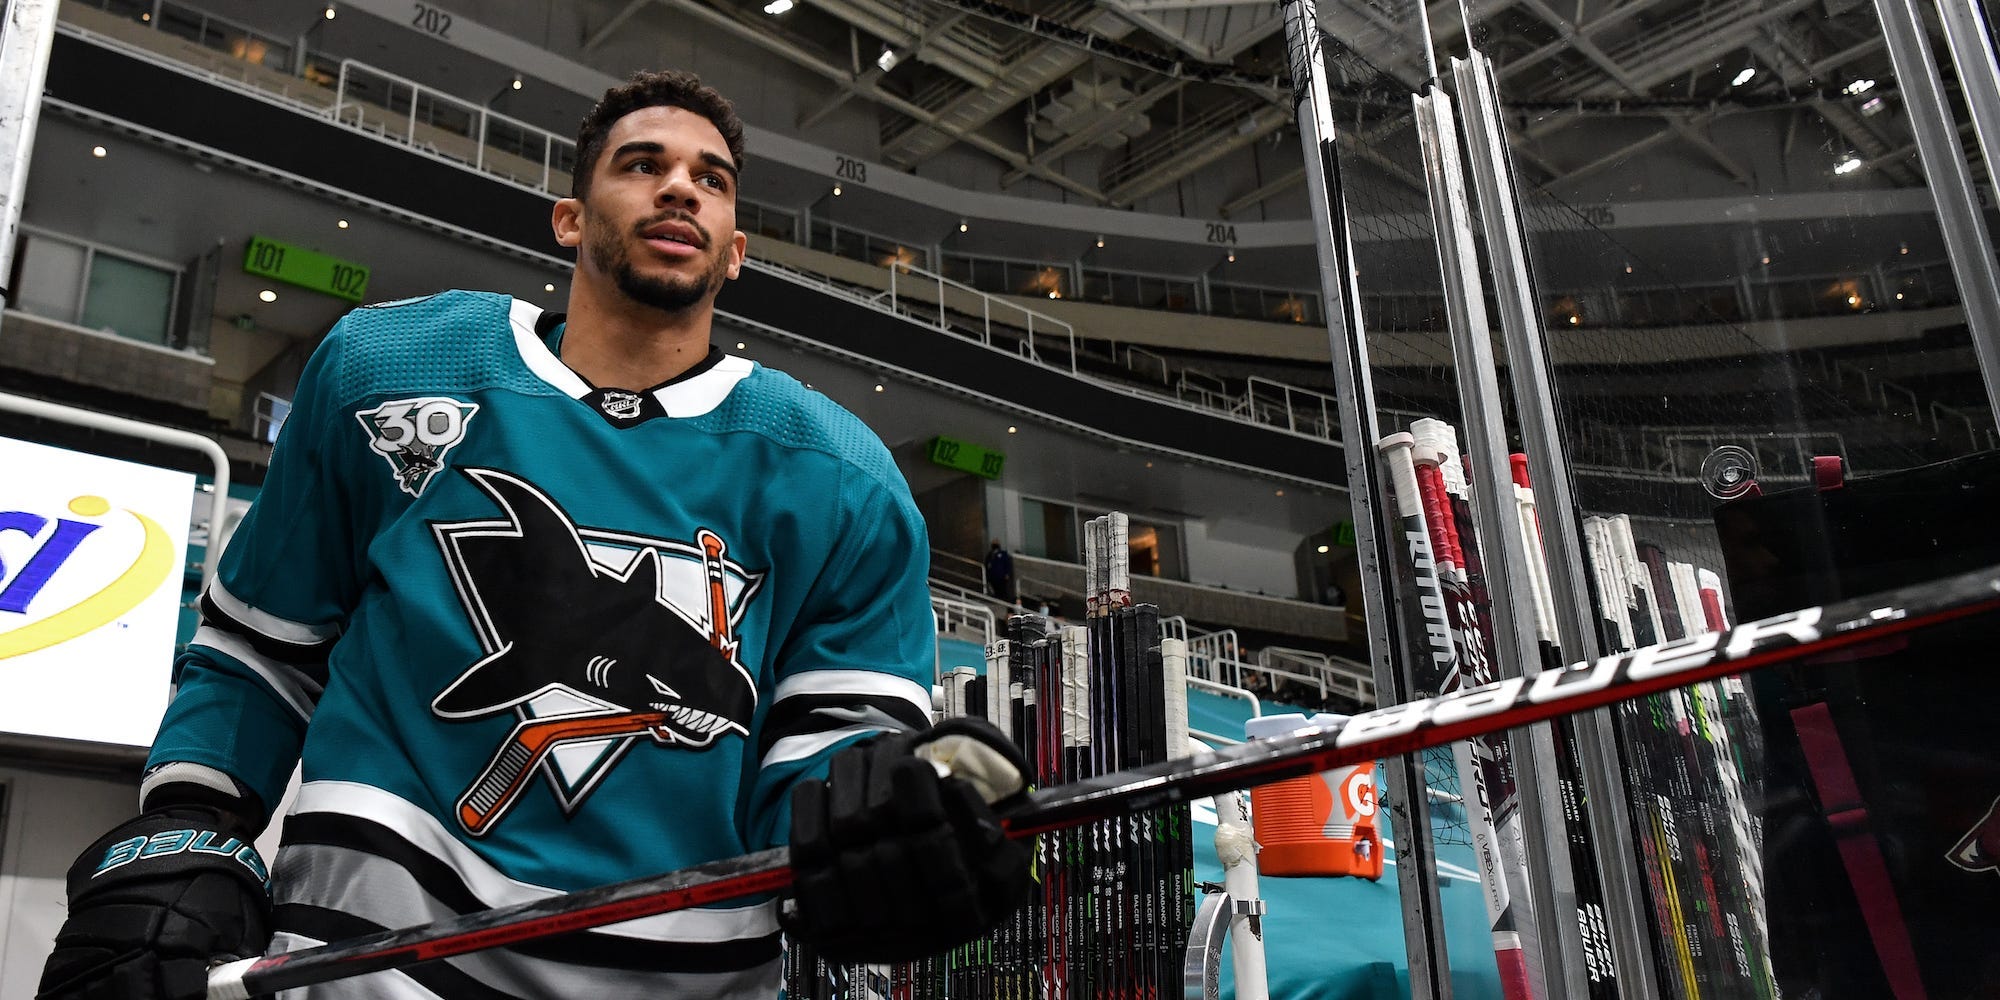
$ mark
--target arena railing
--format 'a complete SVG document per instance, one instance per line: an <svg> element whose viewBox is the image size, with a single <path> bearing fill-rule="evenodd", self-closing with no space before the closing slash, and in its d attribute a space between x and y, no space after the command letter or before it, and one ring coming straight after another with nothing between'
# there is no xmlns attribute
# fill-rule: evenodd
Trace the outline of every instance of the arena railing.
<svg viewBox="0 0 2000 1000"><path fill-rule="evenodd" d="M1734 283L1558 291L1547 294L1541 304L1550 326L1661 326L1729 323L1705 306L1709 292L1739 297L1738 311L1746 318L1775 310L1779 318L1835 314L1868 308L1905 308L1956 303L1956 286L1949 280L1931 280L1940 262L1914 263L1875 274L1797 276L1747 286ZM200 68L214 81L274 93L306 107L322 107L326 89L269 67L274 58L304 65L335 54L291 50L288 43L185 3L163 2L162 12L179 12L196 27L193 41L171 33L164 16L144 27L85 0L70 0L62 12L71 32L122 48L143 47L181 62L200 57ZM429 122L442 136L459 135L439 147L470 144L456 157L498 176L549 193L566 194L574 143L559 134L486 110L474 102L398 77L399 81L477 118L457 130ZM1172 276L1084 265L1080 259L1018 263L1057 270L1075 284L1075 275L1083 274L1086 287L1100 277L1183 282L1197 294L1161 297L1157 302L1111 302L1129 307L1249 318L1233 304L1237 294L1257 303L1258 318L1276 322L1314 322L1320 314L1317 289L1289 289L1215 281L1206 275ZM198 46L244 68L218 73L214 59L170 50L167 40ZM1852 282L1866 305L1851 308L1826 292L1833 282ZM425 133L414 120L379 123L378 130L386 134L399 124L405 140L421 146ZM872 233L879 240L915 249L924 246L923 240L902 241L890 234ZM350 70L364 68L381 77L393 76L357 60L340 59ZM1276 311L1263 308L1272 295L1285 295ZM158 42L138 38L142 33L162 36ZM792 239L811 246L810 233ZM1574 303L1591 302L1588 310L1576 310ZM531 142L541 142L538 149L524 151ZM986 288L1004 295L1012 288Z"/></svg>

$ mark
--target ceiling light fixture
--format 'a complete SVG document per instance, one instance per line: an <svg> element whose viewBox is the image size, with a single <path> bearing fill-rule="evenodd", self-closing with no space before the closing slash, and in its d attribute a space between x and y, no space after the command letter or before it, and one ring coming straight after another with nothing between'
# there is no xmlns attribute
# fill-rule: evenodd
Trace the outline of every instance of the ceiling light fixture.
<svg viewBox="0 0 2000 1000"><path fill-rule="evenodd" d="M842 192L842 187L837 182L832 189L832 194L835 198L841 196Z"/></svg>
<svg viewBox="0 0 2000 1000"><path fill-rule="evenodd" d="M269 303L274 302L277 297L276 291L269 289L263 289L258 294L259 299L264 302Z"/></svg>
<svg viewBox="0 0 2000 1000"><path fill-rule="evenodd" d="M1007 427L1007 434L1013 434L1017 433L1017 427L1012 425Z"/></svg>
<svg viewBox="0 0 2000 1000"><path fill-rule="evenodd" d="M1886 109L1886 105L1882 97L1876 96L1868 99L1861 105L1860 109L1865 116L1873 116Z"/></svg>
<svg viewBox="0 0 2000 1000"><path fill-rule="evenodd" d="M1581 321L1580 315L1571 314L1568 319L1569 324L1573 326L1580 325Z"/></svg>
<svg viewBox="0 0 2000 1000"><path fill-rule="evenodd" d="M350 227L349 221L345 219L340 219L336 221L337 228L344 230Z"/></svg>
<svg viewBox="0 0 2000 1000"><path fill-rule="evenodd" d="M1910 251L1907 243L1899 244L1899 254L1904 255L1908 255Z"/></svg>
<svg viewBox="0 0 2000 1000"><path fill-rule="evenodd" d="M1317 552L1321 554L1327 554L1330 550L1330 546L1323 544L1318 546L1317 547Z"/></svg>
<svg viewBox="0 0 2000 1000"><path fill-rule="evenodd" d="M1278 489L1274 492L1276 496L1280 497L1284 496L1284 489Z"/></svg>
<svg viewBox="0 0 2000 1000"><path fill-rule="evenodd" d="M1229 251L1226 258L1227 262L1234 263L1236 260L1236 255L1233 250Z"/></svg>
<svg viewBox="0 0 2000 1000"><path fill-rule="evenodd" d="M874 392L880 393L885 392L884 384L878 383L874 385Z"/></svg>
<svg viewBox="0 0 2000 1000"><path fill-rule="evenodd" d="M556 286L552 283L545 283L544 288L544 292L553 292L556 290Z"/></svg>
<svg viewBox="0 0 2000 1000"><path fill-rule="evenodd" d="M1895 299L1898 301L1903 301L1906 295L1902 292L1897 292L1895 295Z"/></svg>
<svg viewBox="0 0 2000 1000"><path fill-rule="evenodd" d="M1756 67L1745 67L1731 80L1731 86L1741 86L1749 82L1753 79L1757 72Z"/></svg>
<svg viewBox="0 0 2000 1000"><path fill-rule="evenodd" d="M741 350L745 349L745 342L737 342L736 349Z"/></svg>
<svg viewBox="0 0 2000 1000"><path fill-rule="evenodd" d="M103 158L107 156L107 149L101 145L92 146L91 154L97 158Z"/></svg>
<svg viewBox="0 0 2000 1000"><path fill-rule="evenodd" d="M890 72L901 60L901 55L892 47L885 44L875 63L884 74Z"/></svg>
<svg viewBox="0 0 2000 1000"><path fill-rule="evenodd" d="M325 20L332 20L336 18L336 12L335 8L332 4L328 4L324 9L323 16Z"/></svg>
<svg viewBox="0 0 2000 1000"><path fill-rule="evenodd" d="M1860 159L1851 155L1835 165L1834 172L1838 175L1844 175L1854 173L1862 168L1863 163Z"/></svg>
<svg viewBox="0 0 2000 1000"><path fill-rule="evenodd" d="M518 91L522 89L524 84L522 78L517 75L511 80L511 89Z"/></svg>
<svg viewBox="0 0 2000 1000"><path fill-rule="evenodd" d="M967 222L963 219L961 219L958 225L958 231L961 233L966 233L969 227Z"/></svg>
<svg viewBox="0 0 2000 1000"><path fill-rule="evenodd" d="M1099 235L1096 239L1095 244L1096 248L1102 249L1105 245L1105 240L1103 236Z"/></svg>
<svg viewBox="0 0 2000 1000"><path fill-rule="evenodd" d="M142 12L140 18L144 22L151 22L151 12Z"/></svg>
<svg viewBox="0 0 2000 1000"><path fill-rule="evenodd" d="M1768 266L1772 263L1772 259L1770 256L1766 255L1761 258L1761 264Z"/></svg>
<svg viewBox="0 0 2000 1000"><path fill-rule="evenodd" d="M794 0L772 0L762 7L766 14L775 16L786 13L795 6Z"/></svg>
<svg viewBox="0 0 2000 1000"><path fill-rule="evenodd" d="M1857 96L1873 89L1876 84L1876 80L1863 78L1855 80L1846 86L1842 92Z"/></svg>

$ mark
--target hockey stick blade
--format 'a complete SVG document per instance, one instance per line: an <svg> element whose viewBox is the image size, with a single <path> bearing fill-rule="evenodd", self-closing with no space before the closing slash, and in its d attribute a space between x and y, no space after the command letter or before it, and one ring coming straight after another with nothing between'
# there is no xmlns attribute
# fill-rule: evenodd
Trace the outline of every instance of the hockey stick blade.
<svg viewBox="0 0 2000 1000"><path fill-rule="evenodd" d="M1871 597L1808 608L1726 630L1607 657L1529 679L1518 677L1448 695L1372 710L1346 722L1110 774L1036 792L1003 816L1009 836L1018 838L1444 744L1774 664L1786 663L2000 608L2000 566ZM787 850L776 848L678 871L269 957L220 965L210 974L209 1000L233 1000L775 891L789 887L792 877Z"/></svg>

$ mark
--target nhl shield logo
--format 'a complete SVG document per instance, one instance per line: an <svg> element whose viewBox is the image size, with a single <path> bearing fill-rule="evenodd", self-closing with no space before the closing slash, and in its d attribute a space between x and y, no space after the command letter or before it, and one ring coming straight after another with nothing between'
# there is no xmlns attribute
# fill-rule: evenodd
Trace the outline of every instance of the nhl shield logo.
<svg viewBox="0 0 2000 1000"><path fill-rule="evenodd" d="M472 417L478 412L478 404L440 396L427 396L385 402L369 410L357 411L355 415L369 435L371 449L388 463L402 492L418 497L443 465L446 454L463 440Z"/></svg>
<svg viewBox="0 0 2000 1000"><path fill-rule="evenodd" d="M630 420L640 416L643 409L643 398L640 394L620 389L604 389L600 394L598 405L606 415L621 420Z"/></svg>

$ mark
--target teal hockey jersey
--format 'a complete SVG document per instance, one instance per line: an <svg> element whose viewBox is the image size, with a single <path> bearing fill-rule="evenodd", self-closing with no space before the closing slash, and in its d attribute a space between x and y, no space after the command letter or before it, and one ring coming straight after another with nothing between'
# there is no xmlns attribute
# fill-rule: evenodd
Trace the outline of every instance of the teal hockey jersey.
<svg viewBox="0 0 2000 1000"><path fill-rule="evenodd" d="M644 393L589 386L548 345L559 318L500 294L456 292L356 310L338 323L308 364L261 495L229 543L194 639L176 665L177 690L151 754L152 779L219 773L277 804L296 759L303 778L273 869L278 951L680 868L781 843L788 828L788 789L841 746L878 731L926 726L934 659L926 529L886 448L857 418L787 375L717 351L688 375ZM769 903L656 917L315 990L310 996L775 996L778 947L774 905Z"/></svg>

